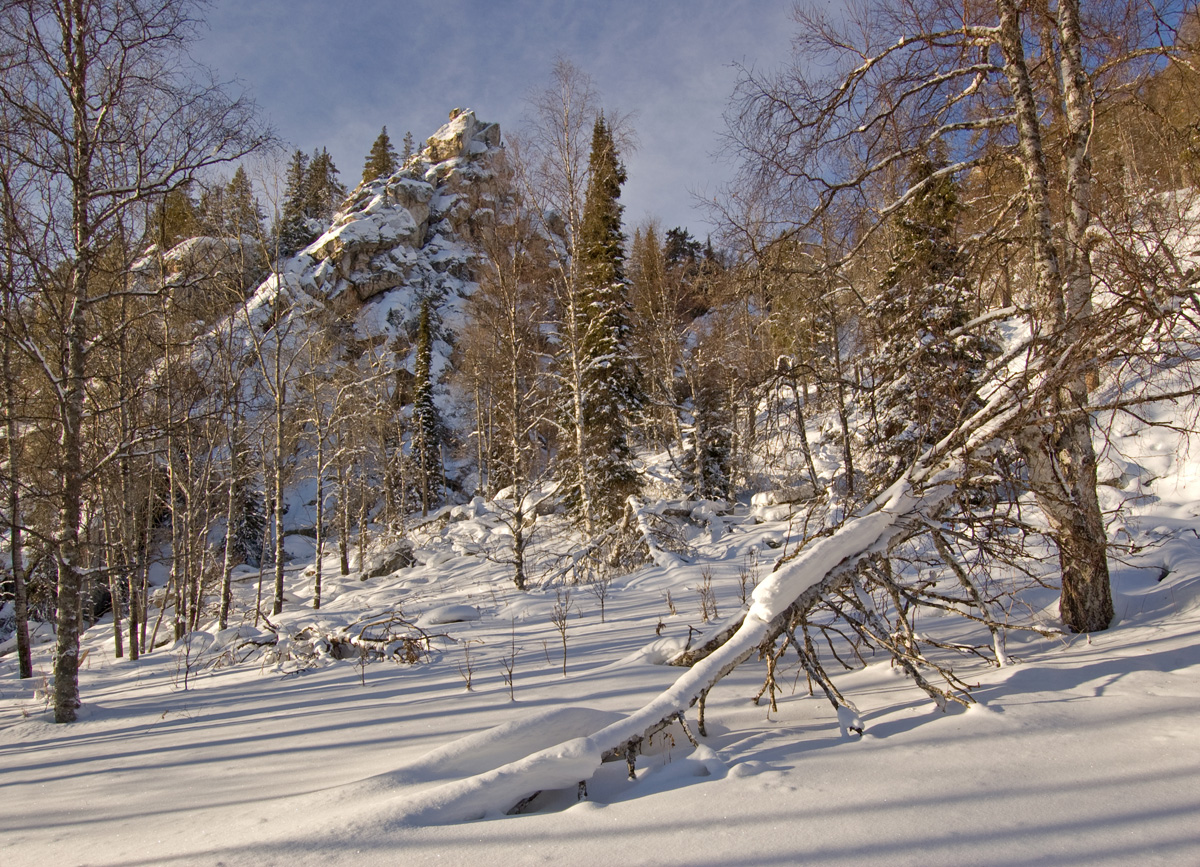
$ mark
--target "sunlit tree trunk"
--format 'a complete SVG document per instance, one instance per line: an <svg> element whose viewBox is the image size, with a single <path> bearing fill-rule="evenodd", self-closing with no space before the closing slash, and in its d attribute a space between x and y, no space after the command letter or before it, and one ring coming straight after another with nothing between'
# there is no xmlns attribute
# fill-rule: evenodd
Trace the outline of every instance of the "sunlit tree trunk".
<svg viewBox="0 0 1200 867"><path fill-rule="evenodd" d="M1078 0L1060 0L1057 19L1060 76L1067 135L1065 159L1067 201L1062 257L1055 246L1049 183L1038 111L1025 54L1019 8L1014 0L997 0L1000 22L999 38L1016 115L1020 159L1025 176L1031 236L1042 304L1038 323L1060 346L1082 346L1082 327L1091 310L1092 268L1086 232L1091 220L1092 173L1088 150L1092 129L1093 100L1090 84L1083 66ZM1049 521L1058 547L1062 575L1061 618L1066 626L1077 632L1104 630L1114 616L1107 559L1107 540L1096 490L1096 459L1091 437L1084 366L1079 364L1075 373L1056 385L1045 406L1046 421L1033 425L1019 440L1029 468L1030 482Z"/></svg>

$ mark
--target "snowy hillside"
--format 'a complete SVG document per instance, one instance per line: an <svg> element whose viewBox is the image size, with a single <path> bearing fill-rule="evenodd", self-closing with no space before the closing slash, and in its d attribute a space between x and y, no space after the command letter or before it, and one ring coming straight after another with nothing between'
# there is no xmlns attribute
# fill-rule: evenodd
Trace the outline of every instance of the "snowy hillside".
<svg viewBox="0 0 1200 867"><path fill-rule="evenodd" d="M479 182L489 177L489 156L500 148L500 126L479 121L472 110L455 109L448 121L394 175L361 184L351 193L326 230L308 246L286 260L252 294L241 317L263 330L281 316L285 354L298 358L323 328L332 331L337 348L331 355L355 365L364 379L383 370L415 370L415 335L422 302L428 302L434 322L433 365L434 393L443 417L451 419L455 410L442 380L450 364L453 341L465 326L465 303L475 289L479 253L469 244L470 221L476 214ZM312 517L303 509L290 511L290 526L311 526ZM247 335L242 336L244 350L252 355L258 348Z"/></svg>
<svg viewBox="0 0 1200 867"><path fill-rule="evenodd" d="M663 663L733 621L769 579L795 525L789 507L745 504L724 515L701 503L678 519L680 552L612 581L515 590L507 564L503 506L481 501L451 509L410 534L416 566L388 568L386 540L372 539L365 555L369 572L336 577L335 557L327 557L324 607L310 610L312 543L292 535L285 614L270 621L280 637L251 625L258 572L240 570L234 629L197 632L134 663L114 658L110 629L103 621L85 635L80 723L57 728L44 698L50 647L38 647L35 683L17 681L14 657L0 659L0 760L8 793L0 812L6 864L335 864L401 858L410 863L745 864L1185 864L1200 859L1200 734L1194 719L1200 692L1200 544L1194 531L1200 492L1193 440L1162 429L1119 429L1108 462L1121 461L1126 514L1110 528L1119 620L1113 629L1088 636L1009 634L1006 668L959 658L955 672L973 686L974 706L941 712L882 655L833 678L860 713L838 715L791 657L779 660L777 708L751 700L763 685L764 665L751 659L712 691L701 736L694 711L646 745L630 781L625 760L597 764L585 737L617 723L670 687L685 670ZM571 529L554 515L541 519L534 549L544 565L563 553ZM956 617L926 615L921 628L948 643L979 640L981 630ZM1021 595L1040 622L1053 625L1054 589ZM680 504L662 502L657 510L680 514Z"/></svg>
<svg viewBox="0 0 1200 867"><path fill-rule="evenodd" d="M790 62L738 64L720 139L736 173L703 197L710 237L627 211L638 131L587 72L560 54L509 137L463 108L422 143L405 134L402 156L382 126L349 193L325 145L282 163L247 91L189 60L202 9L173 0L113 3L4 3L0 100L0 441L0 866L345 864L1030 865L1200 864L1200 247L1200 161L1194 160L1200 91L1190 7L1140 3L797 5ZM523 77L549 42L513 39ZM325 100L348 135L366 121ZM468 51L493 78L503 54ZM430 56L401 25L398 49ZM673 127L694 139L700 114Z"/></svg>

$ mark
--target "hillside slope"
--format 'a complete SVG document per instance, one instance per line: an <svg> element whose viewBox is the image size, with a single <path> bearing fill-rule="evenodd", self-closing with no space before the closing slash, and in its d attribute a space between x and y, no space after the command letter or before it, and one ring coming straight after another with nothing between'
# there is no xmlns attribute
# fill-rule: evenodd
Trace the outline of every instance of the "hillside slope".
<svg viewBox="0 0 1200 867"><path fill-rule="evenodd" d="M694 512L686 552L610 583L515 591L502 558L506 533L491 504L476 501L413 533L417 565L363 580L358 573L330 582L321 612L306 611L311 545L292 536L287 612L274 624L283 636L425 633L412 661L337 656L328 640L258 648L254 628L200 633L133 663L115 659L104 622L87 633L80 723L56 728L36 684L18 682L13 657L0 658L0 753L9 794L0 810L7 864L337 864L399 856L412 863L532 863L859 864L883 859L895 864L1182 864L1200 858L1200 731L1193 721L1200 681L1200 546L1194 530L1199 492L1192 439L1160 428L1118 431L1121 459L1133 475L1112 497L1136 496L1111 532L1124 543L1113 560L1120 619L1112 630L1087 636L1010 635L1007 668L962 660L956 670L974 686L975 707L941 713L883 657L834 679L858 706L865 734L848 733L820 692L812 698L795 660L780 661L778 710L749 701L762 685L763 665L749 661L715 690L707 705L707 733L693 748L682 729L667 730L638 760L636 782L617 761L588 779L585 799L574 787L545 792L512 817L502 788L481 787L472 808L484 820L462 822L454 783L591 730L639 706L674 680L679 670L660 664L700 632L727 624L742 606L742 592L769 571L790 528L785 510L744 506L725 516ZM960 618L929 616L923 629L945 640L973 638ZM549 516L538 545L550 557L568 530ZM1020 600L1052 621L1055 592L1046 588ZM251 606L257 574L246 570L238 587L241 611ZM699 590L708 583L716 609L704 612ZM47 647L36 656L41 678L51 670ZM1180 408L1161 408L1159 421L1171 421Z"/></svg>

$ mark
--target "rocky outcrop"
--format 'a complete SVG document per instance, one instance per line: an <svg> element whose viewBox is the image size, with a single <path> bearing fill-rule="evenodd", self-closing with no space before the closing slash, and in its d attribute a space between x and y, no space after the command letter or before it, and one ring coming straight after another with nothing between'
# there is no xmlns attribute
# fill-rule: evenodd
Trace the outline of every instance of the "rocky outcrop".
<svg viewBox="0 0 1200 867"><path fill-rule="evenodd" d="M301 252L311 260L306 281L343 316L353 315L365 302L407 286L424 295L445 296L449 288L443 277L463 284L473 279L469 254L455 242L471 212L462 190L483 171L487 155L500 146L500 126L478 121L473 111L456 109L447 124L429 138L425 149L408 160L398 173L360 185L350 196L328 230Z"/></svg>
<svg viewBox="0 0 1200 867"><path fill-rule="evenodd" d="M134 266L134 270L156 281L160 279L170 289L171 299L177 310L199 321L208 322L227 313L229 301L248 286L252 286L267 273L267 259L262 239L248 236L242 238L198 236L183 241L158 258L154 247Z"/></svg>
<svg viewBox="0 0 1200 867"><path fill-rule="evenodd" d="M427 140L426 152L433 164L486 152L487 148L500 147L500 130L498 124L480 123L471 110L455 109L450 114L450 121Z"/></svg>

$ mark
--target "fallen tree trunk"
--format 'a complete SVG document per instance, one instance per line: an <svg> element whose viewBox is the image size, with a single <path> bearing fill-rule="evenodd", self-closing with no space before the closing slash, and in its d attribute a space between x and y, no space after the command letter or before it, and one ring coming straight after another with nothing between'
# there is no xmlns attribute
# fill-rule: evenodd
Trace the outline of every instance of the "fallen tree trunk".
<svg viewBox="0 0 1200 867"><path fill-rule="evenodd" d="M420 793L401 805L401 819L420 825L464 821L502 812L543 790L569 788L590 777L603 762L631 757L649 736L674 722L720 680L751 656L770 635L778 635L796 610L812 604L831 585L852 573L865 558L887 551L893 542L908 534L913 522L929 514L954 494L952 479L945 480L918 494L907 477L896 484L864 514L850 520L831 536L820 538L756 588L752 605L734 634L681 675L672 686L638 710L587 737L572 739L488 772Z"/></svg>
<svg viewBox="0 0 1200 867"><path fill-rule="evenodd" d="M396 819L413 824L439 824L466 821L505 813L544 790L574 788L590 778L603 762L625 758L631 765L644 740L676 721L716 684L769 640L778 637L798 613L803 613L852 574L867 558L884 553L927 523L954 497L968 459L992 448L1009 425L1020 418L1029 379L1021 376L1022 386L1003 385L995 390L985 406L929 451L895 483L830 535L814 539L792 559L783 563L753 591L753 603L734 632L716 647L706 644L704 653L670 686L643 707L586 737L574 738L476 776L451 782L401 800Z"/></svg>

